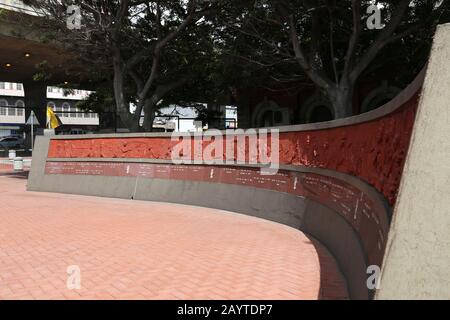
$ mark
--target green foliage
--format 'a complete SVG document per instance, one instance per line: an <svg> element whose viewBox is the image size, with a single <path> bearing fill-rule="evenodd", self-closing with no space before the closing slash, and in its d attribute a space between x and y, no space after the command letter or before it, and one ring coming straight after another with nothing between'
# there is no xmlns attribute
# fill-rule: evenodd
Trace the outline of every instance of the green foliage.
<svg viewBox="0 0 450 320"><path fill-rule="evenodd" d="M46 81L50 79L51 79L52 75L48 65L48 61L45 61L45 60L40 63L36 64L35 67L37 71L33 76L33 81Z"/></svg>
<svg viewBox="0 0 450 320"><path fill-rule="evenodd" d="M79 101L76 105L77 108L84 111L88 111L100 113L106 111L111 110L115 103L112 90L111 88L103 86L99 86L96 91L90 94L86 99Z"/></svg>

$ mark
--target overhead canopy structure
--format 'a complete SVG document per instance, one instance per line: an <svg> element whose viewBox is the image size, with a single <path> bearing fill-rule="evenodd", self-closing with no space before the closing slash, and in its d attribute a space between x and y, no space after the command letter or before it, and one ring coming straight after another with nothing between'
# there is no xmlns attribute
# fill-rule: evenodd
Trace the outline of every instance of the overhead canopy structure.
<svg viewBox="0 0 450 320"><path fill-rule="evenodd" d="M47 86L65 85L92 90L93 83L89 81L85 66L77 60L76 55L65 49L62 43L49 39L45 31L36 27L38 19L43 19L32 9L24 5L21 1L0 0L0 82L15 82L24 84L25 95L26 117L30 117L30 111L34 111L41 124L46 124L46 100Z"/></svg>
<svg viewBox="0 0 450 320"><path fill-rule="evenodd" d="M0 81L5 82L28 82L33 81L33 77L39 72L38 65L44 64L53 75L49 80L50 84L56 84L70 81L70 76L65 73L65 63L68 59L68 55L60 49L33 41L5 36L1 33L0 38L2 45L0 52L1 71L0 74ZM3 30L3 26L0 26L0 30Z"/></svg>
<svg viewBox="0 0 450 320"><path fill-rule="evenodd" d="M13 1L0 1L0 41L1 45L0 56L0 81L5 82L16 82L25 83L35 81L34 76L41 71L45 71L45 74L52 76L45 80L48 85L55 85L67 82L74 83L79 83L83 81L80 76L83 72L83 67L76 60L75 56L63 48L62 44L49 40L46 36L44 31L31 27L33 20L42 19L30 10L8 4ZM24 20L29 26L25 26Z"/></svg>

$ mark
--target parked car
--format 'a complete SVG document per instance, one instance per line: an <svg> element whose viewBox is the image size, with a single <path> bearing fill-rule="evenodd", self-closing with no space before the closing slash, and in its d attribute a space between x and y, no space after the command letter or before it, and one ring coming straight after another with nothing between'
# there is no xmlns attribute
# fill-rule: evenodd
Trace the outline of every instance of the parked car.
<svg viewBox="0 0 450 320"><path fill-rule="evenodd" d="M23 138L11 136L10 137L6 137L0 138L0 149L5 149L10 150L8 149L22 148L24 144L24 142Z"/></svg>

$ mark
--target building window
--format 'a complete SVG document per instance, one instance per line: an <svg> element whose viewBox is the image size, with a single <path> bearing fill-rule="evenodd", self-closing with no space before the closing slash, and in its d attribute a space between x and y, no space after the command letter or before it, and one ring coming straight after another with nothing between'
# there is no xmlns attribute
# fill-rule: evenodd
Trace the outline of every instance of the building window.
<svg viewBox="0 0 450 320"><path fill-rule="evenodd" d="M0 102L0 115L5 116L7 111L6 105L7 107L8 103L5 99L1 99Z"/></svg>
<svg viewBox="0 0 450 320"><path fill-rule="evenodd" d="M252 118L252 123L254 127L268 127L286 125L290 124L290 115L288 109L279 107L275 102L265 99L261 103L257 105L253 113Z"/></svg>
<svg viewBox="0 0 450 320"><path fill-rule="evenodd" d="M0 82L0 89L5 89L5 83L4 82Z"/></svg>
<svg viewBox="0 0 450 320"><path fill-rule="evenodd" d="M62 110L64 113L63 112L63 117L67 117L69 116L70 106L68 103L63 103L62 106Z"/></svg>
<svg viewBox="0 0 450 320"><path fill-rule="evenodd" d="M318 105L312 110L310 118L310 122L313 123L329 121L333 120L333 115L331 111L327 106L323 105Z"/></svg>
<svg viewBox="0 0 450 320"><path fill-rule="evenodd" d="M319 92L312 95L305 101L301 107L299 116L301 123L312 123L330 121L335 119L334 112L331 104L328 98L324 96Z"/></svg>
<svg viewBox="0 0 450 320"><path fill-rule="evenodd" d="M396 97L402 90L396 87L390 86L386 83L388 82L384 81L381 86L371 91L366 97L363 101L361 105L361 113L367 112L375 109L386 104Z"/></svg>
<svg viewBox="0 0 450 320"><path fill-rule="evenodd" d="M68 113L67 112L69 111L69 107L67 104L62 106L62 110L64 111L63 115L64 117L68 117Z"/></svg>
<svg viewBox="0 0 450 320"><path fill-rule="evenodd" d="M57 116L61 117L61 113L62 109L61 107L55 106L55 107L54 111Z"/></svg>
<svg viewBox="0 0 450 320"><path fill-rule="evenodd" d="M15 116L16 114L16 108L14 107L9 107L8 110L8 116Z"/></svg>
<svg viewBox="0 0 450 320"><path fill-rule="evenodd" d="M16 100L15 106L19 108L16 108L17 117L18 116L23 116L24 112L24 109L23 109L25 106L24 102L22 100L18 100L17 102Z"/></svg>

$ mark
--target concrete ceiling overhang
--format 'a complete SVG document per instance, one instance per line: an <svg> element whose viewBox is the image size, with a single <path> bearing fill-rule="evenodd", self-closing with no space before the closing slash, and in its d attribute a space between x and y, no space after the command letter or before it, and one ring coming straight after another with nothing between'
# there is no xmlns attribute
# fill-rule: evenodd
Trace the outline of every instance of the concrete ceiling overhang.
<svg viewBox="0 0 450 320"><path fill-rule="evenodd" d="M27 83L35 81L34 76L43 70L45 70L44 74L51 76L44 81L49 85L56 85L68 82L71 84L86 85L92 85L87 78L87 74L83 74L84 67L76 59L75 55L69 52L56 42L52 42L45 38L42 30L38 30L24 26L24 23L20 23L24 18L24 14L15 12L3 12L0 18L0 81L5 82L10 82ZM26 15L26 20L42 18Z"/></svg>

